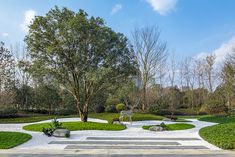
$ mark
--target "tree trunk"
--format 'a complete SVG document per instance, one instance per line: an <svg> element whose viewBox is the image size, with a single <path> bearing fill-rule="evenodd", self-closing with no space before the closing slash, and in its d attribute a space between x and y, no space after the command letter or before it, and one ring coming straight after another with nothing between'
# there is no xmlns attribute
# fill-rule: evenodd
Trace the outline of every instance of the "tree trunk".
<svg viewBox="0 0 235 157"><path fill-rule="evenodd" d="M145 86L144 85L143 92L143 98L142 109L143 113L145 110L145 106L147 103L147 97L146 99L147 91Z"/></svg>
<svg viewBox="0 0 235 157"><path fill-rule="evenodd" d="M85 103L85 104L82 110L80 107L80 102L77 102L77 109L78 111L82 122L87 122L88 118L88 103Z"/></svg>
<svg viewBox="0 0 235 157"><path fill-rule="evenodd" d="M82 122L87 122L88 118L88 112L79 112L80 117Z"/></svg>

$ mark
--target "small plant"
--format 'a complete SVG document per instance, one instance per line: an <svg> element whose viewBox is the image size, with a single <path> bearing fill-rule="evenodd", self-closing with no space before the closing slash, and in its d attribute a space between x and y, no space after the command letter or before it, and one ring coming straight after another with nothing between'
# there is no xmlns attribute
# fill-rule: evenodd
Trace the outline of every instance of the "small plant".
<svg viewBox="0 0 235 157"><path fill-rule="evenodd" d="M49 137L53 135L54 129L50 128L44 128L43 126L42 132Z"/></svg>
<svg viewBox="0 0 235 157"><path fill-rule="evenodd" d="M113 105L109 105L111 106L107 106L105 109L105 112L112 113L116 113L117 111L115 106Z"/></svg>
<svg viewBox="0 0 235 157"><path fill-rule="evenodd" d="M163 130L167 130L167 128L166 124L162 122L159 126L163 128Z"/></svg>
<svg viewBox="0 0 235 157"><path fill-rule="evenodd" d="M116 110L119 112L125 109L125 105L126 104L120 103L116 105Z"/></svg>
<svg viewBox="0 0 235 157"><path fill-rule="evenodd" d="M52 120L52 121L50 125L50 128L44 128L43 126L42 132L49 137L53 135L53 132L57 129L61 129L62 127L62 123L59 122L56 117Z"/></svg>
<svg viewBox="0 0 235 157"><path fill-rule="evenodd" d="M65 134L65 137L68 138L70 137L70 133L69 132Z"/></svg>
<svg viewBox="0 0 235 157"><path fill-rule="evenodd" d="M52 124L50 124L51 128L55 130L57 129L61 129L62 127L62 123L59 122L56 117L52 120Z"/></svg>

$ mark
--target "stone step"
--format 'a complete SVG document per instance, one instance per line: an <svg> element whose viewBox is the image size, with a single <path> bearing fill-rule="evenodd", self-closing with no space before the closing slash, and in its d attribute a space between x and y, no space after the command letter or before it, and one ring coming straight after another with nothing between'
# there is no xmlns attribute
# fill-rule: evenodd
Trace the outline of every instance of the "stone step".
<svg viewBox="0 0 235 157"><path fill-rule="evenodd" d="M162 140L177 141L187 141L202 140L198 138L158 138L142 137L136 137L138 138L134 137L88 137L85 139L90 140L128 140L126 141L135 140L149 140L153 141Z"/></svg>
<svg viewBox="0 0 235 157"><path fill-rule="evenodd" d="M96 145L180 145L180 143L176 142L151 142L153 141L149 142L143 141L144 142L138 141L52 141L48 144L66 144L64 145L73 144L78 144L83 145L81 144Z"/></svg>
<svg viewBox="0 0 235 157"><path fill-rule="evenodd" d="M137 149L139 150L144 149L148 149L148 150L152 149L156 150L157 149L175 149L179 150L180 149L185 150L185 149L189 150L193 150L197 149L197 150L201 149L205 150L206 149L210 149L204 146L130 146L112 145L103 146L99 145L92 146L90 145L91 146L87 145L89 146L83 145L69 145L64 148L68 150L74 149L76 150L83 149L131 149L131 150L133 149L137 150Z"/></svg>

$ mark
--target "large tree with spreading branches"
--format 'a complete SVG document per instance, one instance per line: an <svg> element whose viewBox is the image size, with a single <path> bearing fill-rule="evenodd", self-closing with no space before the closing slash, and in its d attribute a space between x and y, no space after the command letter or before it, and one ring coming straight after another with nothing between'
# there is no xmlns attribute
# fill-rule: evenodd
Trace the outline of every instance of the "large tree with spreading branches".
<svg viewBox="0 0 235 157"><path fill-rule="evenodd" d="M60 9L56 7L50 10L45 16L36 16L35 19L29 27L29 32L25 39L32 61L25 64L29 73L36 77L43 79L55 80L62 89L67 91L72 94L76 101L76 107L80 115L82 121L86 123L88 116L88 107L91 100L99 91L109 88L110 85L122 82L134 75L137 69L134 55L126 37L123 34L117 33L105 25L103 19L90 16L84 11L80 10L76 13L66 8Z"/></svg>

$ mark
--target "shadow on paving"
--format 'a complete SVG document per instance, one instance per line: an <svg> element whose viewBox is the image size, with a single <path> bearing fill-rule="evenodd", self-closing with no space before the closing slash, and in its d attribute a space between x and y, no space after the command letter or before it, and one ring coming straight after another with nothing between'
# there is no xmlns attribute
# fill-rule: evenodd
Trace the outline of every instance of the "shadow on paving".
<svg viewBox="0 0 235 157"><path fill-rule="evenodd" d="M141 155L120 155L115 155L101 154L97 155L81 154L67 155L59 154L55 155L45 154L37 154L39 155L31 154L11 154L13 155L10 154L1 156L2 157L35 157L234 157L234 155L222 154L194 154L196 155L192 154L159 154L149 155L145 154Z"/></svg>

